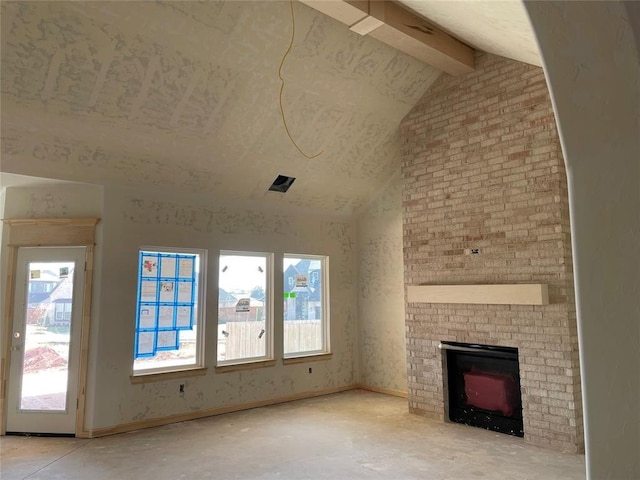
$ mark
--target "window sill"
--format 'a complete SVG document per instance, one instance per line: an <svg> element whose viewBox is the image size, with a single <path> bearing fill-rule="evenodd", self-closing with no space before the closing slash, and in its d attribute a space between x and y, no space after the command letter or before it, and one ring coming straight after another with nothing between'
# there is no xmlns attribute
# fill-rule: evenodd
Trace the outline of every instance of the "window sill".
<svg viewBox="0 0 640 480"><path fill-rule="evenodd" d="M131 375L130 378L131 384L141 384L150 383L174 379L207 375L208 368L204 367L197 367L188 369L155 373Z"/></svg>
<svg viewBox="0 0 640 480"><path fill-rule="evenodd" d="M260 361L232 364L217 366L215 368L215 373L226 373L235 371L239 371L255 369L275 366L276 362L275 360L260 360Z"/></svg>
<svg viewBox="0 0 640 480"><path fill-rule="evenodd" d="M320 354L314 354L305 356L301 356L293 357L283 358L283 365L297 364L302 363L310 362L323 361L330 360L332 357L332 353L324 353Z"/></svg>

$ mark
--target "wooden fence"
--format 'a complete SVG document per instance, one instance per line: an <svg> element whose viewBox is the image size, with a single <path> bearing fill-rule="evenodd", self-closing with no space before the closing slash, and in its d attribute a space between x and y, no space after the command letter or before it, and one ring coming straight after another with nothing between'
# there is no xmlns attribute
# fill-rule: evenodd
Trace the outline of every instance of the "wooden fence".
<svg viewBox="0 0 640 480"><path fill-rule="evenodd" d="M265 321L249 321L245 322L228 322L220 326L218 334L218 360L229 360L243 358L262 357L266 354L265 349L265 342L258 339L265 326ZM298 321L284 321L284 343L287 347L287 352L308 351L320 350L322 346L322 332L320 320L302 320Z"/></svg>

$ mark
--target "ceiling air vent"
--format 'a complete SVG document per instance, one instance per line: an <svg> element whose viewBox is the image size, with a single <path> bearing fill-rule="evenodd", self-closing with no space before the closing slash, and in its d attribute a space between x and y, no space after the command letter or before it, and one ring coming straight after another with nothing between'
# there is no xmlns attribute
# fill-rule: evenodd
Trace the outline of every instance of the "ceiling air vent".
<svg viewBox="0 0 640 480"><path fill-rule="evenodd" d="M282 175L278 175L270 187L268 191L274 191L284 193L288 191L288 190L295 180L295 177L291 177Z"/></svg>

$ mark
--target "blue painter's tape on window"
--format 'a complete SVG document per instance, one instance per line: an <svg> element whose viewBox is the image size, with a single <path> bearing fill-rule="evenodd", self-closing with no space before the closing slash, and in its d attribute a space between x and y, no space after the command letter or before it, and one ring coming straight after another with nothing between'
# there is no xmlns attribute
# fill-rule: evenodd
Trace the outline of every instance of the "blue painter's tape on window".
<svg viewBox="0 0 640 480"><path fill-rule="evenodd" d="M196 255L141 251L139 255L139 267L134 358L154 357L159 351L167 351L179 349L180 343L180 331L193 329L196 304Z"/></svg>

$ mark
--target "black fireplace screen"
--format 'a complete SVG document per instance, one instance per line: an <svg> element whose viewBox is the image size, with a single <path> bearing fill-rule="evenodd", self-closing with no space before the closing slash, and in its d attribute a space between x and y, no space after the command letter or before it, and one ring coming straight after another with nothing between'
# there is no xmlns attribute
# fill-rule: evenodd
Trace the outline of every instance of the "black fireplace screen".
<svg viewBox="0 0 640 480"><path fill-rule="evenodd" d="M524 433L523 427L518 356L517 348L448 342L442 342L441 347L446 353L449 405L449 417L451 421L496 431L522 437Z"/></svg>

